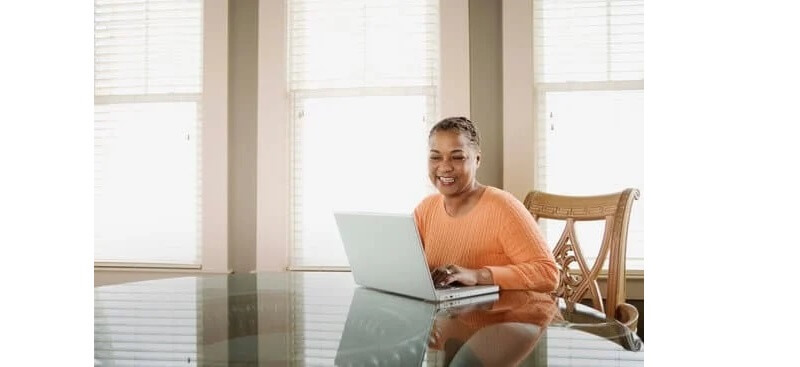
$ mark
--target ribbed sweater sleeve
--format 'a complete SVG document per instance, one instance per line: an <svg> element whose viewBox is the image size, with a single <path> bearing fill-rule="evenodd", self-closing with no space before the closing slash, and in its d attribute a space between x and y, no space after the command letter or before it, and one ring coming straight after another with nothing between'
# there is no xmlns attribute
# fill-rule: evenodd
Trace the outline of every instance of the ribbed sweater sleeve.
<svg viewBox="0 0 800 367"><path fill-rule="evenodd" d="M438 197L435 193L434 195L430 195L421 201L414 210L414 216L416 224L421 239L423 250L425 247L426 239L429 228L430 213L434 208L434 203Z"/></svg>
<svg viewBox="0 0 800 367"><path fill-rule="evenodd" d="M504 211L501 220L499 238L503 251L511 259L511 264L503 266L486 266L492 273L495 284L499 285L503 289L527 289L542 292L549 292L556 289L558 282L558 271L552 254L549 250L545 240L533 218L524 206L510 194L504 200L508 210Z"/></svg>

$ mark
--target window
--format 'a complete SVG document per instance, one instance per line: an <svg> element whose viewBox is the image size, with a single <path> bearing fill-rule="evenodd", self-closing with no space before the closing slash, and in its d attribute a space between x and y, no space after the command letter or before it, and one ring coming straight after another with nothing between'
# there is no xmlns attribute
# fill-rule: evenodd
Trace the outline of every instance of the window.
<svg viewBox="0 0 800 367"><path fill-rule="evenodd" d="M590 195L617 192L628 187L638 188L643 194L634 204L629 227L627 256L629 269L643 269L643 209L646 195L643 178L643 0L534 0L533 8L534 91L535 95L537 139L537 188L550 192L571 195ZM576 225L577 236L586 256L599 252L603 222L583 222ZM542 226L549 243L555 243L564 228L543 220Z"/></svg>
<svg viewBox="0 0 800 367"><path fill-rule="evenodd" d="M439 42L438 37L438 0L351 0L347 1L291 0L289 4L289 83L292 107L292 244L290 267L296 269L308 267L343 267L348 265L333 217L333 210L385 211L410 213L418 202L433 189L427 181L425 154L427 130L437 116Z"/></svg>
<svg viewBox="0 0 800 367"><path fill-rule="evenodd" d="M200 172L201 142L200 138L203 54L203 0L95 0L95 261L120 263L200 264Z"/></svg>

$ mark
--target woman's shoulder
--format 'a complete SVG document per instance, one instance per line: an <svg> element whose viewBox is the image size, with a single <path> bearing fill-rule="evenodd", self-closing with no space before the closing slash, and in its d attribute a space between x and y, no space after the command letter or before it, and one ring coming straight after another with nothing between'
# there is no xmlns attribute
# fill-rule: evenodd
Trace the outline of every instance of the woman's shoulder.
<svg viewBox="0 0 800 367"><path fill-rule="evenodd" d="M432 193L427 196L420 201L416 208L417 211L426 211L433 207L442 199L442 195L439 193Z"/></svg>
<svg viewBox="0 0 800 367"><path fill-rule="evenodd" d="M494 187L488 186L485 195L488 195L487 200L492 212L498 213L499 217L506 218L510 215L517 217L526 215L528 212L521 201L517 199L514 195L504 190Z"/></svg>
<svg viewBox="0 0 800 367"><path fill-rule="evenodd" d="M522 206L522 203L512 194L502 189L487 185L485 195L489 195L488 196L489 201L499 205L508 206Z"/></svg>

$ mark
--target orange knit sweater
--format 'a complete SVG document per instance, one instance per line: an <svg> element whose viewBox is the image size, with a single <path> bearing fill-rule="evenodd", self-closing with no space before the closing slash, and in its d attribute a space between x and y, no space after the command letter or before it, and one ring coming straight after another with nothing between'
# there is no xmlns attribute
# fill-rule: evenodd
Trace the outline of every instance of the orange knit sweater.
<svg viewBox="0 0 800 367"><path fill-rule="evenodd" d="M502 289L528 289L543 292L550 292L556 288L558 281L558 271L552 254L531 215L518 199L509 193L493 187L487 187L476 205L467 214L457 217L451 217L444 209L444 197L440 194L433 194L424 199L415 209L415 218L430 269L447 264L454 264L473 269L486 268L491 272L495 283Z"/></svg>

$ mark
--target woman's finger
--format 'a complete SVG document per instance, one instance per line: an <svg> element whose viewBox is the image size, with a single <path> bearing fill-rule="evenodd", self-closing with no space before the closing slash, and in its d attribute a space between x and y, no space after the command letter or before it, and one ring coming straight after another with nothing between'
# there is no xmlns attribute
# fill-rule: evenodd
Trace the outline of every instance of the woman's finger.
<svg viewBox="0 0 800 367"><path fill-rule="evenodd" d="M432 278L434 282L434 283L438 285L443 279L443 273L437 270L436 269L432 275Z"/></svg>
<svg viewBox="0 0 800 367"><path fill-rule="evenodd" d="M434 270L433 274L433 278L436 283L444 281L447 275L448 275L447 272L444 267L439 267Z"/></svg>

